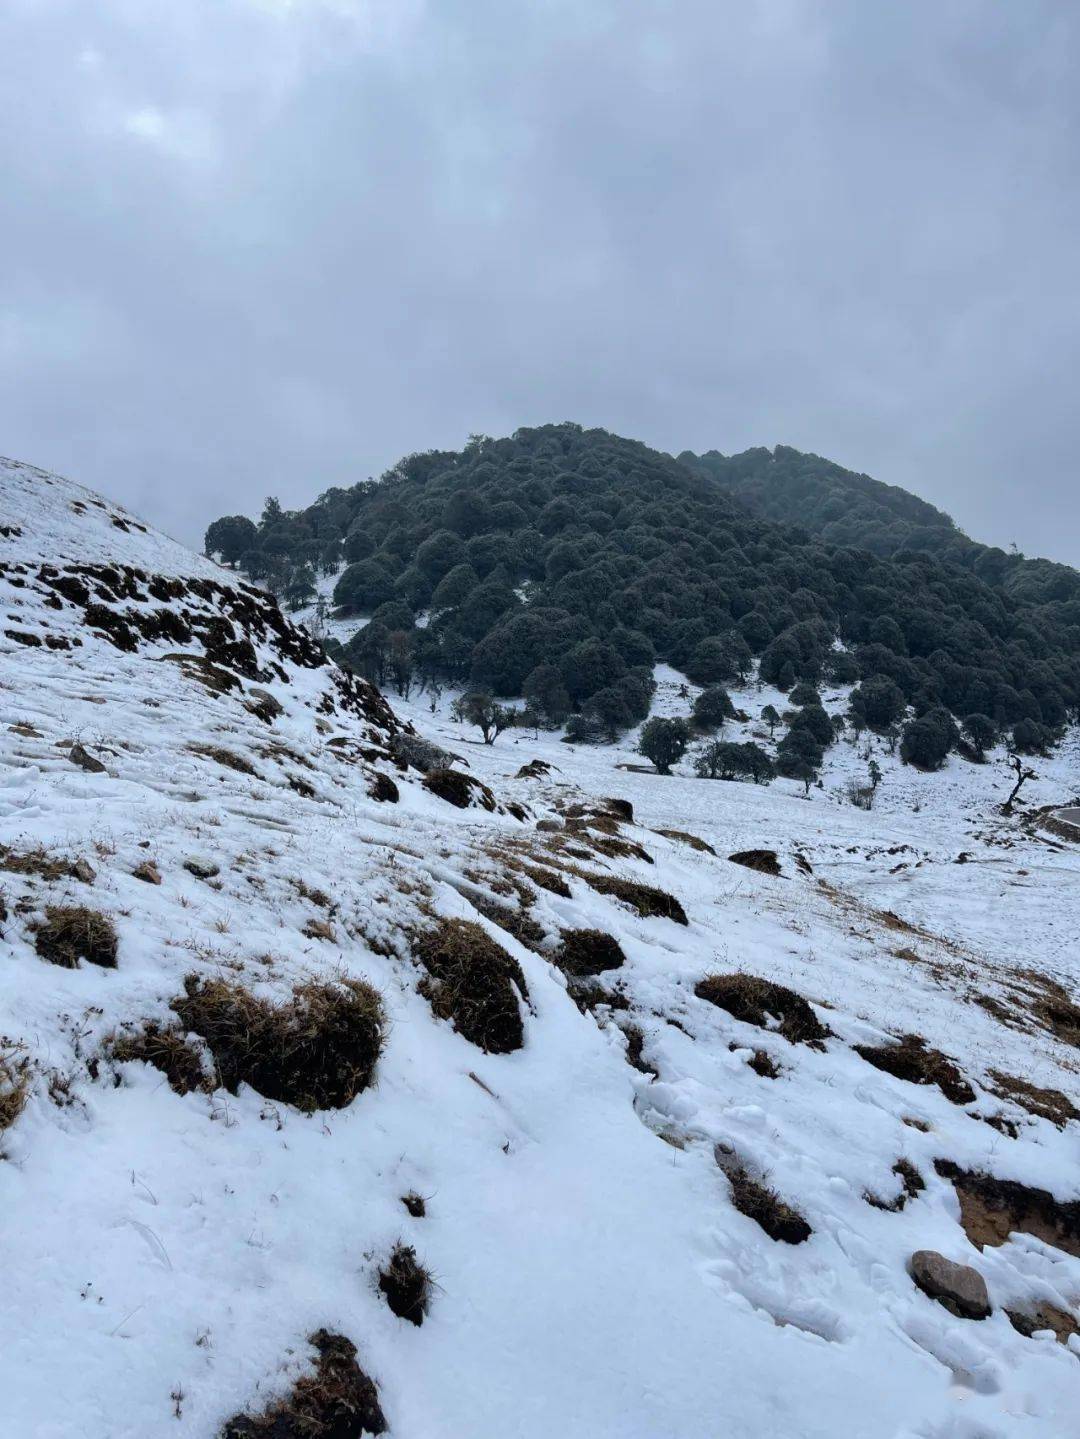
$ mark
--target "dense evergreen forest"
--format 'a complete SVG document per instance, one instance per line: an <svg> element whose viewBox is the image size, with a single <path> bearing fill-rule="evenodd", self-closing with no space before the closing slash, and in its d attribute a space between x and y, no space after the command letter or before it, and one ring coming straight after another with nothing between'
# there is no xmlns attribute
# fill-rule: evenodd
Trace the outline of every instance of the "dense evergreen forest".
<svg viewBox="0 0 1080 1439"><path fill-rule="evenodd" d="M954 747L976 760L998 734L1028 754L1046 749L1080 710L1080 573L981 545L965 537L947 516L910 494L788 448L673 458L632 440L566 423L520 430L506 439L472 436L462 451L409 454L378 481L329 490L306 509L287 513L271 498L257 522L233 515L213 522L205 547L298 607L312 602L318 574L338 574L332 599L340 614L357 615L357 632L338 652L343 661L383 683L463 683L498 697L524 696L539 723L569 723L578 739L603 738L643 718L650 708L653 662L664 660L701 685L720 690L749 673L756 658L762 679L792 693L787 744L792 774L816 767L833 734L814 687L854 683L849 723L888 732L906 718L906 756L932 769Z"/></svg>

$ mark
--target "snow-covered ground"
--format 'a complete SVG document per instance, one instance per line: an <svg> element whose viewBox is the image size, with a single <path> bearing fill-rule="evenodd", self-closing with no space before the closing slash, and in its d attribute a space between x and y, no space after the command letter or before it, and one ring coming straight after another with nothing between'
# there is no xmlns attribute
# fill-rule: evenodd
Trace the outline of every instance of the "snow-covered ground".
<svg viewBox="0 0 1080 1439"><path fill-rule="evenodd" d="M393 707L492 786L497 809L453 808L388 759L395 719L244 603L234 575L186 552L80 488L21 466L0 469L0 953L4 1038L33 1067L27 1104L0 1138L4 1246L0 1434L45 1439L212 1438L229 1416L283 1394L314 1359L305 1337L322 1326L350 1337L400 1439L709 1439L715 1435L957 1439L1073 1435L1080 1406L1080 1342L1021 1336L1003 1312L1043 1303L1080 1313L1080 1259L1026 1232L980 1250L966 1236L954 1187L934 1171L940 1158L1077 1200L1080 1124L1038 1118L1006 1094L1006 1075L1080 1103L1076 1047L1053 1036L1035 1013L1050 981L1075 998L1080 984L1080 851L1066 839L996 813L1006 786L1000 762L922 776L879 753L885 777L869 814L846 802L846 780L867 774L859 747L833 746L820 791L781 781L765 787L634 773L633 735L620 748L569 747L550 735L510 730L487 748L421 694ZM155 1067L108 1058L109 1036L170 1014L189 974L226 977L277 999L304 977L367 976L380 990L391 1024L374 1085L344 1109L304 1114L252 1091L176 1094ZM440 915L475 919L520 963L529 991L522 1050L486 1055L430 1011L412 938ZM131 565L138 598L94 597L107 611L158 611L147 576L197 581L168 606L192 610L189 638L139 636L123 650L40 575L40 564ZM819 1050L736 1019L693 993L712 971L758 974L799 991L833 1033ZM113 919L119 939L117 968L48 965L34 947L46 906L87 904ZM580 1012L551 956L563 929L600 928L619 940L628 962L600 979L621 1004ZM854 1051L910 1032L952 1056L976 1092L967 1105L875 1069ZM620 828L654 860L573 856L582 835L549 830L568 805L611 795L632 802L636 821ZM907 1260L927 1247L981 1271L995 1311L982 1323L956 1317L914 1287ZM734 1205L716 1147L767 1180L814 1230L804 1244L777 1243ZM536 888L528 911L547 937L529 949L490 918L516 862L561 864L569 898ZM394 1317L378 1289L377 1274L397 1240L413 1245L438 1282L422 1327ZM208 622L225 614L265 677L218 694L173 655L202 656ZM588 887L584 874L627 877L677 896L690 923L645 917ZM1074 738L1029 787L1030 805L1067 803L1079 789ZM899 1159L917 1168L927 1188L897 1213L866 1202L896 1197ZM778 878L730 863L727 854L761 847L778 852ZM678 675L661 672L658 712L686 712ZM66 871L51 879L12 862L40 850ZM752 690L733 697L752 717L782 697ZM397 804L369 797L376 772L397 781ZM251 711L254 687L283 707L272 719ZM413 1219L400 1201L411 1190L427 1197L427 1216ZM714 856L657 830L686 832L712 845ZM554 766L543 778L516 777L536 757ZM105 768L89 772L71 758L74 742ZM191 860L219 866L208 881L183 868ZM777 1078L750 1066L757 1050L776 1063ZM132 876L150 858L161 885Z"/></svg>

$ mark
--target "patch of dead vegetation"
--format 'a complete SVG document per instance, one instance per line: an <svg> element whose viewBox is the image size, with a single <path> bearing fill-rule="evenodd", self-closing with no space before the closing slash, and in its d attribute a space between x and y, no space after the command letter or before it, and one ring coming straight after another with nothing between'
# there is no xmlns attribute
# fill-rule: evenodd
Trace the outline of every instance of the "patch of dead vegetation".
<svg viewBox="0 0 1080 1439"><path fill-rule="evenodd" d="M733 853L728 856L729 861L770 876L776 877L782 874L776 851L764 849L758 849Z"/></svg>
<svg viewBox="0 0 1080 1439"><path fill-rule="evenodd" d="M493 924L505 931L527 948L538 951L546 937L546 930L522 908L516 908L499 902L486 894L473 891L466 896L473 907Z"/></svg>
<svg viewBox="0 0 1080 1439"><path fill-rule="evenodd" d="M683 907L675 897L662 890L633 881L607 875L600 875L575 871L596 892L618 900L634 909L643 918L653 917L666 918L685 926L689 923Z"/></svg>
<svg viewBox="0 0 1080 1439"><path fill-rule="evenodd" d="M631 1022L621 1022L621 1027L626 1039L626 1058L628 1063L639 1072L653 1079L659 1079L659 1071L644 1058L645 1035L641 1027Z"/></svg>
<svg viewBox="0 0 1080 1439"><path fill-rule="evenodd" d="M1070 1046L1080 1048L1080 1005L1076 1004L1062 987L1053 981L1044 980L1046 993L1032 1005L1032 1012L1036 1019L1060 1041Z"/></svg>
<svg viewBox="0 0 1080 1439"><path fill-rule="evenodd" d="M201 1052L191 1043L187 1035L178 1028L166 1028L150 1020L138 1031L116 1035L106 1042L107 1053L117 1062L142 1061L160 1070L176 1094L185 1095L196 1091L211 1092L215 1085L205 1071Z"/></svg>
<svg viewBox="0 0 1080 1439"><path fill-rule="evenodd" d="M28 1096L32 1069L30 1058L21 1044L5 1039L0 1039L0 1132L5 1131L13 1125L23 1111Z"/></svg>
<svg viewBox="0 0 1080 1439"><path fill-rule="evenodd" d="M597 1010L605 1008L615 1011L628 1011L630 1006L627 997L619 990L609 990L599 983L571 980L568 985L568 993L581 1013L588 1013L596 1017Z"/></svg>
<svg viewBox="0 0 1080 1439"><path fill-rule="evenodd" d="M684 844L697 851L716 856L717 852L712 846L698 836L676 829L658 829L656 833L671 840Z"/></svg>
<svg viewBox="0 0 1080 1439"><path fill-rule="evenodd" d="M1045 1119L1062 1129L1068 1121L1080 1120L1080 1112L1068 1097L1059 1090L1039 1087L1024 1079L991 1069L990 1076L997 1087L990 1091L998 1097L1010 1100L1034 1116Z"/></svg>
<svg viewBox="0 0 1080 1439"><path fill-rule="evenodd" d="M1047 1191L977 1171L966 1171L952 1161L941 1159L934 1161L938 1174L952 1182L960 1204L962 1225L969 1240L979 1248L1001 1246L1013 1231L1029 1234L1075 1257L1080 1257L1080 1200L1060 1201Z"/></svg>
<svg viewBox="0 0 1080 1439"><path fill-rule="evenodd" d="M191 974L185 979L185 995L171 1003L185 1028L202 1038L212 1054L222 1086L234 1094L243 1081L268 1099L292 1105L304 1112L345 1107L371 1084L385 1040L386 1019L378 992L367 981L343 978L332 982L311 981L295 986L289 999L276 1004L224 979L202 980Z"/></svg>
<svg viewBox="0 0 1080 1439"><path fill-rule="evenodd" d="M459 770L447 768L429 770L423 777L422 784L430 792L454 806L463 809L475 804L492 813L497 807L493 793L483 782Z"/></svg>
<svg viewBox="0 0 1080 1439"><path fill-rule="evenodd" d="M778 1078L782 1072L781 1066L766 1050L756 1049L748 1062L749 1067L759 1076L774 1079Z"/></svg>
<svg viewBox="0 0 1080 1439"><path fill-rule="evenodd" d="M738 1020L777 1032L794 1044L801 1042L818 1048L832 1033L817 1017L807 1000L790 988L752 975L740 973L714 973L703 978L695 987L697 997L725 1010Z"/></svg>
<svg viewBox="0 0 1080 1439"><path fill-rule="evenodd" d="M892 1167L892 1173L897 1176L900 1182L898 1193L890 1200L885 1200L870 1191L866 1191L863 1196L867 1203L878 1209L894 1213L902 1212L910 1200L915 1198L925 1190L925 1182L916 1167L907 1158L901 1158Z"/></svg>
<svg viewBox="0 0 1080 1439"><path fill-rule="evenodd" d="M26 877L35 877L51 882L70 877L80 877L75 874L75 862L55 856L41 846L30 850L19 852L9 848L0 847L0 870Z"/></svg>
<svg viewBox="0 0 1080 1439"><path fill-rule="evenodd" d="M64 968L76 968L81 958L100 967L112 968L117 966L118 937L113 922L108 916L84 906L49 906L45 912L45 919L34 931L35 950L42 959Z"/></svg>
<svg viewBox="0 0 1080 1439"><path fill-rule="evenodd" d="M222 766L244 775L257 777L257 770L246 757L235 753L222 746L206 744L191 744L188 749L193 753L213 761Z"/></svg>
<svg viewBox="0 0 1080 1439"><path fill-rule="evenodd" d="M367 792L369 798L380 803L398 803L400 799L400 790L395 781L383 771L375 770L370 773Z"/></svg>
<svg viewBox="0 0 1080 1439"><path fill-rule="evenodd" d="M519 868L535 885L548 892L563 898L571 898L571 891L568 885L556 871L544 867L521 864Z"/></svg>
<svg viewBox="0 0 1080 1439"><path fill-rule="evenodd" d="M326 920L311 917L303 926L302 933L307 938L320 940L330 943L337 943L337 937L333 926Z"/></svg>
<svg viewBox="0 0 1080 1439"><path fill-rule="evenodd" d="M921 1035L907 1034L895 1043L878 1046L853 1046L855 1052L874 1067L899 1079L921 1085L935 1085L954 1105L966 1105L975 1099L975 1091L952 1059L941 1052L929 1047Z"/></svg>
<svg viewBox="0 0 1080 1439"><path fill-rule="evenodd" d="M417 1191L410 1191L401 1197L401 1201L412 1218L422 1218L426 1216L426 1201Z"/></svg>
<svg viewBox="0 0 1080 1439"><path fill-rule="evenodd" d="M379 1275L379 1288L392 1312L397 1316L417 1326L422 1324L430 1305L432 1282L430 1273L417 1259L414 1248L398 1242Z"/></svg>
<svg viewBox="0 0 1080 1439"><path fill-rule="evenodd" d="M626 956L620 945L609 933L596 929L576 929L562 932L560 948L551 956L555 963L568 975L576 977L590 976L620 968L625 964Z"/></svg>
<svg viewBox="0 0 1080 1439"><path fill-rule="evenodd" d="M524 1046L524 1028L519 999L529 998L526 983L518 962L502 949L479 924L461 919L446 919L414 940L414 951L429 973L419 987L438 1017L449 1020L463 1037L489 1053L509 1053Z"/></svg>
<svg viewBox="0 0 1080 1439"><path fill-rule="evenodd" d="M318 1354L315 1373L299 1378L288 1398L275 1403L258 1415L237 1415L225 1422L218 1439L357 1439L364 1434L378 1436L386 1432L387 1424L379 1402L377 1386L356 1362L356 1346L342 1335L320 1330L310 1336L309 1341Z"/></svg>
<svg viewBox="0 0 1080 1439"><path fill-rule="evenodd" d="M758 1224L772 1240L793 1245L803 1243L814 1232L806 1219L763 1180L752 1175L744 1163L734 1154L718 1146L715 1153L717 1163L727 1178L731 1189L732 1203L737 1210Z"/></svg>

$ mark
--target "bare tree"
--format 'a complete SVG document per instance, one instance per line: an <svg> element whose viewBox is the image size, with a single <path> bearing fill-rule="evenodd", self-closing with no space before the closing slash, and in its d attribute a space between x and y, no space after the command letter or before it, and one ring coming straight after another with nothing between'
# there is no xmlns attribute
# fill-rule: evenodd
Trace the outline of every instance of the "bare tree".
<svg viewBox="0 0 1080 1439"><path fill-rule="evenodd" d="M1034 770L1025 766L1022 759L1016 752L1008 751L1008 762L1016 777L1015 784L1007 799L1001 807L1001 814L1006 815L1011 815L1013 803L1017 798L1023 784L1038 777Z"/></svg>

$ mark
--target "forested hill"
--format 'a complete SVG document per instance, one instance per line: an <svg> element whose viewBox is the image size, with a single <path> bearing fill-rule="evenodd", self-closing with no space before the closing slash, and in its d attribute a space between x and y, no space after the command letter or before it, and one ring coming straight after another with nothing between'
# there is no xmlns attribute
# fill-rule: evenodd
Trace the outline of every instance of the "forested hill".
<svg viewBox="0 0 1080 1439"><path fill-rule="evenodd" d="M688 464L604 431L562 424L520 430L505 439L473 437L461 452L429 452L405 457L379 481L329 491L305 510L286 513L271 499L258 522L230 516L209 527L206 546L299 606L310 602L318 574L338 571L333 603L358 621L343 657L363 672L383 677L395 654L421 674L531 698L544 714L585 713L595 726L612 732L648 713L653 662L663 659L700 684L724 684L759 658L762 677L789 690L799 682L861 683L854 710L870 724L894 724L911 704L917 714L983 715L1000 730L1010 726L1023 748L1043 748L1080 705L1080 596L1017 596L1000 582L1011 559L997 551L1005 568L969 563L968 556L902 548L893 556L835 543L758 515L715 474L716 461ZM939 513L906 495L912 523ZM798 468L793 452L780 452L782 468Z"/></svg>
<svg viewBox="0 0 1080 1439"><path fill-rule="evenodd" d="M686 450L677 459L690 470L716 480L727 494L761 517L798 526L827 543L862 548L887 558L911 551L925 551L945 557L972 570L976 575L1019 599L1037 602L1080 597L1080 574L1068 566L982 544L966 535L946 513L898 486L887 485L864 474L852 472L824 458L781 445L772 450L760 446L728 457L713 449L700 456Z"/></svg>

